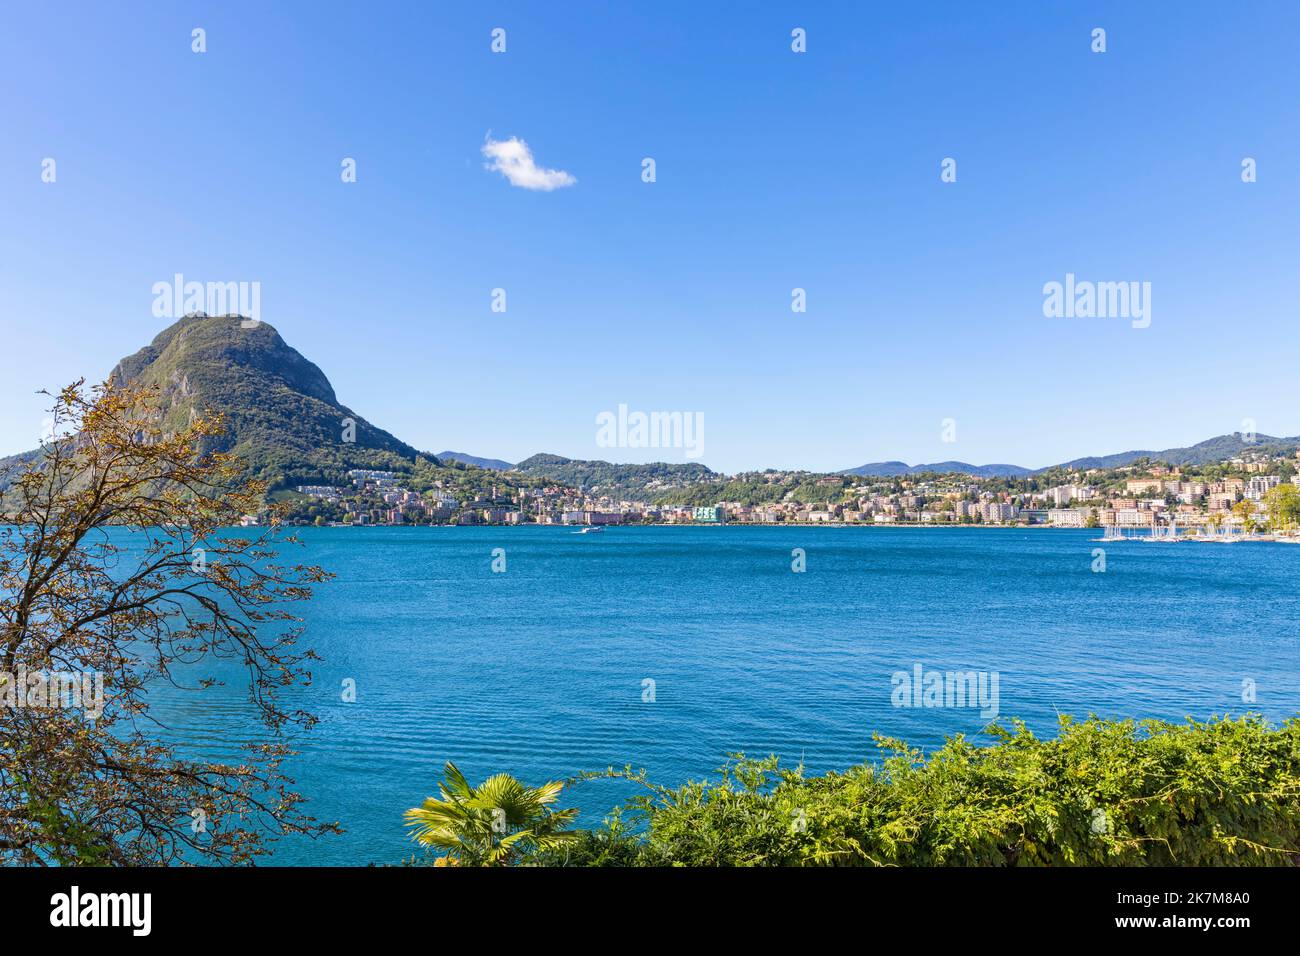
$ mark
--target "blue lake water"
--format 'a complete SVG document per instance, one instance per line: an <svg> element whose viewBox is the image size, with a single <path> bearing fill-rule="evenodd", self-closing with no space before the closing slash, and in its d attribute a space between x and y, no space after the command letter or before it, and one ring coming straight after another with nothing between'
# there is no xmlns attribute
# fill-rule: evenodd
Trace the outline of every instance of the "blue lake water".
<svg viewBox="0 0 1300 956"><path fill-rule="evenodd" d="M344 836L280 841L271 863L352 864L396 862L413 852L400 815L434 791L444 761L454 760L473 781L506 770L532 784L629 762L667 785L710 774L731 752L776 753L817 773L874 758L873 731L929 747L956 733L976 734L986 722L975 708L896 708L891 676L920 664L927 669L997 672L1001 717L1021 717L1042 734L1054 734L1056 714L1178 718L1257 710L1278 721L1300 711L1299 547L1285 544L1097 543L1093 531L961 528L757 528L735 527L630 527L587 536L551 527L306 529L295 555L338 575L298 610L306 619L306 643L323 655L313 685L296 695L322 717L289 767L312 813L344 824ZM158 690L155 711L191 753L234 758L233 743L256 734L250 709L237 686L199 693ZM583 784L563 795L591 826L630 791L609 781ZM348 677L356 682L357 702L343 703L340 687ZM1093 573L1093 548L1106 548L1106 572ZM506 572L492 572L493 548L505 548ZM794 548L806 552L806 572L791 571ZM1242 702L1245 679L1255 681L1257 701ZM654 680L654 702L643 701L645 679Z"/></svg>

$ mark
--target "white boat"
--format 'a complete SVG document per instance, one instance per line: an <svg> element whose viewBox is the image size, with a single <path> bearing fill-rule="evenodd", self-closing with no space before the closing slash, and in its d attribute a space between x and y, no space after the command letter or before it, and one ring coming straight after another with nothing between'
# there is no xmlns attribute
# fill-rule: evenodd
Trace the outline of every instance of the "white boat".
<svg viewBox="0 0 1300 956"><path fill-rule="evenodd" d="M602 533L604 529L602 526L593 525L587 526L573 533L578 534L583 534Z"/></svg>

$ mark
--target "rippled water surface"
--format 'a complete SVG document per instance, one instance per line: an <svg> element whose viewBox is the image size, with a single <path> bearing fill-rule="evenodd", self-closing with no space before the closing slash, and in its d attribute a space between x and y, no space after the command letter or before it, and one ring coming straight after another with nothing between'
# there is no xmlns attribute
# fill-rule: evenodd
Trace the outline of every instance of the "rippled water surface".
<svg viewBox="0 0 1300 956"><path fill-rule="evenodd" d="M858 763L874 755L873 731L932 747L949 734L977 732L985 722L973 708L895 708L891 675L914 667L998 672L1000 712L1051 734L1057 713L1178 718L1254 709L1278 719L1300 711L1299 547L1281 544L1097 543L1094 532L1036 529L749 528L735 527L614 528L595 536L550 527L307 529L303 557L338 574L304 607L308 643L325 658L303 700L322 716L290 768L319 818L342 821L347 834L318 841L281 841L272 862L288 864L394 862L411 853L400 814L433 791L443 763L454 759L473 781L503 769L535 783L613 764L643 766L664 784L709 774L730 752L775 753L817 772ZM205 755L235 756L230 745L254 733L249 707L236 686L198 695L159 690L155 706L177 740ZM565 795L591 825L628 792L609 782L583 785ZM1244 679L1255 680L1259 699L1248 708L1241 697ZM506 573L491 572L493 548L505 548ZM790 570L794 548L806 551L806 573ZM340 700L344 679L356 680L357 702ZM1091 571L1097 547L1106 548L1106 573ZM654 680L655 701L642 701L645 679Z"/></svg>

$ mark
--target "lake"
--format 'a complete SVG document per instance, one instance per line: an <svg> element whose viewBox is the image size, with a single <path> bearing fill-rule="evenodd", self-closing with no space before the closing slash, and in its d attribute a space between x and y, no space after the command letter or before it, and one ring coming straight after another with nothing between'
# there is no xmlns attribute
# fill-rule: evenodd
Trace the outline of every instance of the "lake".
<svg viewBox="0 0 1300 956"><path fill-rule="evenodd" d="M344 824L342 837L282 840L270 862L289 865L395 863L412 853L401 813L435 791L444 762L454 760L473 782L505 770L532 784L628 762L668 785L708 775L732 753L777 754L816 773L875 758L874 732L930 748L958 732L977 736L986 723L979 706L897 706L896 673L975 671L996 691L1000 719L1023 718L1039 733L1054 734L1056 714L1181 718L1256 710L1277 721L1300 711L1299 547L1284 544L1096 542L1097 531L1011 528L631 527L580 536L566 527L303 528L295 555L338 575L297 611L306 618L306 642L324 657L311 687L294 694L322 717L289 767L315 816ZM233 743L258 733L238 686L200 693L157 690L154 711L191 753L231 759ZM560 805L581 807L583 825L593 825L631 793L627 785L602 780L565 791ZM1105 571L1095 572L1094 549L1105 547ZM356 702L343 702L342 687L355 680ZM806 570L793 572L795 548L803 551ZM505 572L492 570L497 548L503 549Z"/></svg>

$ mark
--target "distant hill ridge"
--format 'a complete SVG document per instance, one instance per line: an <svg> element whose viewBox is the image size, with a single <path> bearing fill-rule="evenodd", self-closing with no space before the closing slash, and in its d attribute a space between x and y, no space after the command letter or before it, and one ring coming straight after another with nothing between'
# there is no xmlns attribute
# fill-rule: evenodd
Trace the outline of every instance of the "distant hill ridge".
<svg viewBox="0 0 1300 956"><path fill-rule="evenodd" d="M847 475L893 477L919 474L927 472L968 474L981 477L1023 477L1033 474L1033 470L1014 465L1004 464L974 465L958 461L949 461L911 466L901 461L871 463L840 472Z"/></svg>
<svg viewBox="0 0 1300 956"><path fill-rule="evenodd" d="M623 464L597 460L577 460L544 453L535 455L515 465L514 470L531 477L540 477L588 492L618 494L635 499L649 492L669 489L709 480L719 480L721 476L700 463L669 463Z"/></svg>
<svg viewBox="0 0 1300 956"><path fill-rule="evenodd" d="M1300 448L1300 437L1275 437L1257 434L1248 439L1241 433L1231 433L1211 438L1191 446L1152 451L1131 451L1105 456L1078 458L1057 467L1080 469L1122 467L1144 458L1165 462L1171 465L1202 465L1238 457L1249 451L1267 451L1277 453L1293 453Z"/></svg>
<svg viewBox="0 0 1300 956"><path fill-rule="evenodd" d="M1109 455L1079 458L1057 465L1036 469L1004 464L975 465L951 461L910 466L900 461L870 463L840 472L847 475L892 477L925 473L957 473L985 477L1025 477L1058 468L1082 470L1124 467L1142 459L1165 462L1170 465L1202 465L1238 457L1249 451L1266 451L1278 453L1293 453L1300 448L1300 437L1282 438L1256 434L1248 438L1241 433L1233 433L1208 439L1192 446L1154 450L1136 450Z"/></svg>
<svg viewBox="0 0 1300 956"><path fill-rule="evenodd" d="M483 458L459 452L449 451L438 452L437 458L444 461L449 460L490 470L512 470L515 466L511 463L503 460L491 458Z"/></svg>

